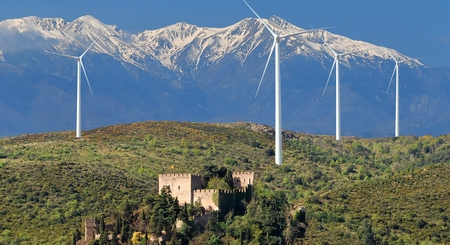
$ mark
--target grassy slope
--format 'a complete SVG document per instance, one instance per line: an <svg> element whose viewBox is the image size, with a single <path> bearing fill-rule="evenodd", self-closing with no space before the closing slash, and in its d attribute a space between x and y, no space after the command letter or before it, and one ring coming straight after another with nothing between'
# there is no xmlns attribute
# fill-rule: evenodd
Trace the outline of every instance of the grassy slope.
<svg viewBox="0 0 450 245"><path fill-rule="evenodd" d="M384 242L394 244L410 244L417 241L441 244L450 244L450 222L449 218L450 196L450 165L435 165L433 166L414 170L404 174L400 174L381 180L375 180L351 185L328 192L322 195L310 205L311 217L310 222L311 226L308 232L308 241L313 242L327 242L333 245L337 240L341 244L349 244L359 240L361 244L365 233L363 224L364 220L371 225L374 239L378 243Z"/></svg>
<svg viewBox="0 0 450 245"><path fill-rule="evenodd" d="M332 190L344 190L357 186L371 185L395 178L400 178L411 170L448 162L450 157L450 136L432 137L407 137L379 139L365 139L345 138L340 142L333 141L333 137L286 133L284 144L284 163L282 167L273 165L273 157L268 149L273 148L273 135L265 132L267 128L246 124L221 125L213 124L162 122L147 122L106 127L85 132L82 140L74 140L73 132L40 134L0 139L0 193L4 198L0 201L1 227L0 241L12 241L30 244L61 243L68 240L67 231L79 230L82 218L117 212L127 199L139 205L147 194L157 192L157 177L159 173L198 173L207 164L222 165L233 170L253 170L260 174L259 180L269 188L285 189L290 200L298 204L307 206L309 210L326 211L318 204L306 202L314 195L319 196ZM398 195L403 193L393 192L392 205L406 206ZM359 223L349 227L347 236L355 238ZM388 193L386 188L365 188L368 193ZM330 205L347 205L344 200L334 199L330 192ZM345 211L356 217L345 217L346 221L359 219L355 212ZM359 209L368 203L350 201ZM311 232L320 223L311 218ZM321 226L333 223L320 218ZM426 206L419 209L425 214L428 210ZM383 227L375 221L374 228ZM433 182L430 175L424 181ZM439 195L443 195L443 190L438 189ZM413 214L417 209L407 211ZM440 219L433 214L433 220ZM424 238L412 236L415 240ZM323 229L336 229L330 226ZM330 236L336 233L328 232Z"/></svg>

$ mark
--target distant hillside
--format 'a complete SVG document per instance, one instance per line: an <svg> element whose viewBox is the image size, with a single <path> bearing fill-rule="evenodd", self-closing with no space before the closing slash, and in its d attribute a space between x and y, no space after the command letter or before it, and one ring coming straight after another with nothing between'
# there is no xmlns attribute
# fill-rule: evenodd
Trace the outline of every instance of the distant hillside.
<svg viewBox="0 0 450 245"><path fill-rule="evenodd" d="M362 244L411 244L418 241L422 241L426 244L450 244L450 220L449 216L450 198L450 165L435 165L434 166L413 170L384 179L378 179L359 184L354 184L325 193L317 198L309 198L310 206L309 228L306 240L315 244L320 242L332 244L338 239L340 244L355 244L354 241L360 240Z"/></svg>
<svg viewBox="0 0 450 245"><path fill-rule="evenodd" d="M157 193L157 175L161 173L200 173L210 166L223 166L231 170L252 170L259 174L258 183L263 190L283 190L292 206L305 205L308 211L307 241L332 241L343 234L348 240L359 238L358 230L364 219L371 224L376 238L398 241L405 239L409 241L435 241L448 242L447 231L448 223L443 215L448 211L448 180L450 155L450 135L438 136L363 139L345 136L339 143L330 136L311 135L294 132L284 132L284 162L282 166L273 164L273 128L250 123L216 124L177 122L145 122L110 126L86 131L81 140L76 140L73 132L61 132L27 135L0 139L0 212L0 243L11 244L62 244L67 241L74 230L81 229L82 220L87 217L99 217L102 213L107 216L120 211L128 200L136 209L145 204L147 196ZM434 232L438 232L440 241L435 238ZM408 232L421 232L414 235Z"/></svg>

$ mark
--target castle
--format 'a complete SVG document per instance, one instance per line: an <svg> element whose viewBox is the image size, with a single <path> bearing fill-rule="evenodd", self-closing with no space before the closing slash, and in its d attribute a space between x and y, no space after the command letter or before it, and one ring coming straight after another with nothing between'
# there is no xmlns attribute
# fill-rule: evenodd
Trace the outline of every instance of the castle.
<svg viewBox="0 0 450 245"><path fill-rule="evenodd" d="M165 187L169 189L172 196L178 199L180 205L187 204L193 204L199 201L206 210L219 210L225 213L237 205L244 200L248 202L252 199L252 187L254 183L255 176L254 172L235 172L232 174L234 189L230 190L202 189L201 182L201 176L197 174L159 174L159 189L160 191Z"/></svg>
<svg viewBox="0 0 450 245"><path fill-rule="evenodd" d="M197 174L159 174L159 189L160 191L165 187L169 189L172 196L178 199L180 205L189 204L193 204L199 201L205 210L215 210L225 213L242 205L243 201L250 202L253 197L252 187L254 183L255 176L254 172L237 172L232 173L233 183L233 190L202 189L201 182L201 176ZM80 245L88 245L92 240L100 239L99 226L97 222L94 218L87 218L84 225L85 231L84 239L80 240L75 244ZM109 235L108 239L112 240L112 235Z"/></svg>

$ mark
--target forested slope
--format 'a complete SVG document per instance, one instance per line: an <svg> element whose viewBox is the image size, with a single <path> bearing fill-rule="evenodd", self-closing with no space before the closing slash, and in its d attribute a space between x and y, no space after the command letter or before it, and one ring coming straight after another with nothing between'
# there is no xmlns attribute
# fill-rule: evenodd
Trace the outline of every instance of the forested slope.
<svg viewBox="0 0 450 245"><path fill-rule="evenodd" d="M288 212L297 206L306 206L308 228L304 240L315 243L324 242L332 244L338 241L373 241L391 243L426 241L440 243L450 242L448 236L448 214L449 194L448 185L450 149L449 135L435 136L363 139L348 137L337 143L332 137L289 132L284 132L284 162L282 166L273 164L273 130L266 126L247 123L225 124L210 124L167 122L146 122L123 125L117 125L85 131L82 140L75 140L73 132L65 132L28 135L0 139L0 214L0 244L69 244L75 231L80 230L84 218L105 216L108 222L113 221L114 215L122 213L130 206L136 210L149 210L148 205L157 192L157 176L161 173L194 173L207 174L208 169L224 167L233 171L254 171L258 173L257 200L248 210L248 215L260 212L254 205L270 205L261 201L270 197L276 200L283 197L288 201L281 212ZM226 220L218 220L223 230L216 234L218 241L227 242L239 241L239 233L231 232L233 226L246 224L237 216ZM243 237L245 242L254 242L265 235L249 228L248 234ZM287 227L274 232L284 234L282 239L289 240L286 231Z"/></svg>

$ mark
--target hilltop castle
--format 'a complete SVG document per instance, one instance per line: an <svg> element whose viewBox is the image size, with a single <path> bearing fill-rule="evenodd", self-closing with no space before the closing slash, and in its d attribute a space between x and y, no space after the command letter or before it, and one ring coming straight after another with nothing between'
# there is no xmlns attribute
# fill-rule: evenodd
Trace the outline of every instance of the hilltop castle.
<svg viewBox="0 0 450 245"><path fill-rule="evenodd" d="M252 199L252 188L255 176L254 172L236 172L232 174L234 189L230 190L202 189L201 182L201 176L197 174L159 174L159 189L160 191L165 187L169 189L171 194L174 198L178 198L180 205L187 204L193 204L199 201L206 210L219 210L223 212L227 212L244 200L248 202Z"/></svg>

